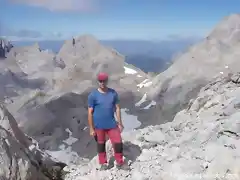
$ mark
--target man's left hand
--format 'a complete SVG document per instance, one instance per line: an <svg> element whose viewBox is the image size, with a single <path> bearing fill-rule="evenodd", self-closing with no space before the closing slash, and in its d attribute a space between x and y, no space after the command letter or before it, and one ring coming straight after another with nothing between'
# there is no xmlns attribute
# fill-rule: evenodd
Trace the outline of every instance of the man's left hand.
<svg viewBox="0 0 240 180"><path fill-rule="evenodd" d="M124 127L122 123L118 123L118 127L119 127L121 133L123 131Z"/></svg>

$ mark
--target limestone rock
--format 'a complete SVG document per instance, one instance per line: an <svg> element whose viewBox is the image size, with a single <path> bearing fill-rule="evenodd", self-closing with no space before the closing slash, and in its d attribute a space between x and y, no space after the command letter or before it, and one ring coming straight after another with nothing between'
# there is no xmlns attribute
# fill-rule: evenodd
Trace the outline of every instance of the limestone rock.
<svg viewBox="0 0 240 180"><path fill-rule="evenodd" d="M232 82L236 83L240 83L240 74L235 74L235 75L231 77Z"/></svg>
<svg viewBox="0 0 240 180"><path fill-rule="evenodd" d="M240 35L239 31L240 21L240 14L233 14L223 19L203 41L190 47L186 52L179 56L169 68L155 77L151 86L148 91L148 96L161 104L161 119L166 119L171 122L177 112L187 107L189 101L197 96L200 89L208 83L215 77L219 75L226 77L228 73L234 73L236 77L232 77L232 82L238 82L237 67L240 66L238 59L239 59L239 40ZM206 100L199 99L199 107ZM200 108L198 107L194 104L195 108Z"/></svg>
<svg viewBox="0 0 240 180"><path fill-rule="evenodd" d="M62 163L54 162L48 155L44 153L35 146L30 138L25 135L19 128L14 118L5 107L1 103L0 108L0 150L1 154L0 173L0 177L4 179L14 180L18 179L35 180L39 180L62 179L63 172L62 169L66 166Z"/></svg>
<svg viewBox="0 0 240 180"><path fill-rule="evenodd" d="M154 143L158 143L159 144L164 143L165 139L165 135L159 130L157 130L155 131L151 133L150 133L144 137L146 141Z"/></svg>
<svg viewBox="0 0 240 180"><path fill-rule="evenodd" d="M8 41L4 39L0 38L0 60L2 58L6 58L8 52L9 54L10 51L13 47L13 45Z"/></svg>

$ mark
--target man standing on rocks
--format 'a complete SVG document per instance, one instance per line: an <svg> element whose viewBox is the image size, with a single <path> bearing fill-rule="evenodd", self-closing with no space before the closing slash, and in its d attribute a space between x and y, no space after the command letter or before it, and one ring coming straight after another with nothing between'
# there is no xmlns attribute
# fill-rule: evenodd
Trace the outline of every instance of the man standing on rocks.
<svg viewBox="0 0 240 180"><path fill-rule="evenodd" d="M99 73L97 77L99 87L91 92L88 97L88 120L90 131L90 135L95 137L97 142L97 146L99 162L101 166L100 170L104 170L108 169L108 166L106 154L106 136L107 134L113 146L114 150L114 156L117 163L117 168L120 169L129 170L128 165L124 163L123 156L123 145L121 135L121 131L123 130L123 126L121 118L121 114L119 102L119 98L117 92L113 89L107 87L108 81L108 73ZM116 120L114 115L116 111Z"/></svg>

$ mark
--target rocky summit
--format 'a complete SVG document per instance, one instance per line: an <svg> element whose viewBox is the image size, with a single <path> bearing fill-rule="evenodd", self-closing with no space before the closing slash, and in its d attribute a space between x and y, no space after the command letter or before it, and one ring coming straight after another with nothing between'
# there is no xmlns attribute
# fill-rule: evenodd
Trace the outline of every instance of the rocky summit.
<svg viewBox="0 0 240 180"><path fill-rule="evenodd" d="M38 44L22 47L12 47L0 62L0 98L1 102L0 115L1 150L0 179L6 179L13 180L17 179L36 180L40 179L89 180L120 180L124 179L139 180L194 180L198 179L211 180L240 180L240 174L240 113L240 89L239 54L238 27L240 23L240 15L231 15L218 24L214 30L201 42L189 48L189 50L177 57L169 68L155 77L150 76L139 69L125 62L125 57L112 48L102 45L97 39L90 35L84 35L67 40L57 54L47 50L42 50ZM87 98L90 91L96 87L96 74L101 71L107 71L110 75L110 86L117 90L120 96L122 116L125 128L123 134L125 162L131 167L130 171L116 170L111 144L107 141L107 149L110 169L103 171L99 171L95 140L90 136L87 121Z"/></svg>

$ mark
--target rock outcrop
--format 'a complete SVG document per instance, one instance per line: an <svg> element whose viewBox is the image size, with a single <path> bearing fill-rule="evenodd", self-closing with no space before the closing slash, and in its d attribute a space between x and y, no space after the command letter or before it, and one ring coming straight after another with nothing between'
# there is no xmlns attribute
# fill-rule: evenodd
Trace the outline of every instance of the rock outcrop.
<svg viewBox="0 0 240 180"><path fill-rule="evenodd" d="M11 51L10 50L14 47L13 46L10 42L5 40L1 38L0 39L0 59L6 58L7 53Z"/></svg>
<svg viewBox="0 0 240 180"><path fill-rule="evenodd" d="M189 100L195 97L201 88L215 76L227 74L229 72L238 72L240 64L238 60L240 56L239 51L240 44L239 41L240 33L239 29L240 23L240 15L235 14L223 19L209 35L201 42L191 47L184 53L175 59L173 64L165 71L154 78L152 85L147 92L148 98L152 98L160 104L157 108L161 113L161 119L171 121L176 113L187 106ZM152 119L156 119L159 114L155 114ZM156 125L159 122L155 122Z"/></svg>
<svg viewBox="0 0 240 180"><path fill-rule="evenodd" d="M45 82L43 79L27 79L25 75L18 73L16 73L7 68L6 69L2 69L0 68L1 69L0 76L0 85L1 83L0 90L0 99L1 101L5 101L8 99L10 99L9 103L13 103L13 99L18 97L24 94L28 94L29 92L42 87L44 86Z"/></svg>
<svg viewBox="0 0 240 180"><path fill-rule="evenodd" d="M240 176L240 112L239 108L240 100L240 73L235 74L222 77L221 76L214 79L208 84L202 88L196 99L190 101L187 108L177 113L173 121L161 125L145 127L146 128L123 134L124 140L127 141L125 145L125 155L127 160L130 155L139 154L132 161L128 161L131 168L129 172L116 170L114 167L106 171L98 171L96 162L94 159L89 163L76 166L66 167L66 170L71 172L66 176L66 180L88 179L111 180L129 179L134 180L151 180L200 179L219 179L238 180ZM137 148L132 148L134 144ZM137 150L139 147L140 151Z"/></svg>
<svg viewBox="0 0 240 180"><path fill-rule="evenodd" d="M53 161L50 156L43 152L38 149L37 144L33 139L25 135L18 127L17 123L14 118L4 106L3 104L0 104L0 154L0 178L2 179L17 180L15 179L36 180L42 180L63 179L64 171L62 170L66 165L63 163Z"/></svg>
<svg viewBox="0 0 240 180"><path fill-rule="evenodd" d="M54 72L59 68L56 62L55 58L55 54L49 51L42 51L37 43L31 46L19 47L13 48L8 55L7 59L5 64L11 62L11 66L8 67L13 71L15 70L11 68L15 68L18 67L19 71L27 76L28 79L39 79L43 81L44 81L44 87L45 91L47 91L53 87L53 83L52 81L54 76ZM42 89L44 88L42 87L37 87Z"/></svg>

